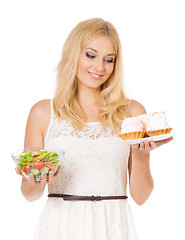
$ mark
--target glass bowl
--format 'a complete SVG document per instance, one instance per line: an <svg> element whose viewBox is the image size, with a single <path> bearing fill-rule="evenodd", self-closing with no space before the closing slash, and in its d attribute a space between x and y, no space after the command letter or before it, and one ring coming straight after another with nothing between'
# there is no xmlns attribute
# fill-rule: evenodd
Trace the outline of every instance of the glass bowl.
<svg viewBox="0 0 185 240"><path fill-rule="evenodd" d="M25 177L29 180L29 177L30 173L33 173L35 182L36 181L41 181L41 176L42 172L45 172L46 176L46 180L48 180L50 170L51 171L52 171L54 176L55 172L56 173L61 162L64 157L65 152L63 149L52 147L36 147L34 148L27 148L16 151L12 153L12 158L17 166Z"/></svg>

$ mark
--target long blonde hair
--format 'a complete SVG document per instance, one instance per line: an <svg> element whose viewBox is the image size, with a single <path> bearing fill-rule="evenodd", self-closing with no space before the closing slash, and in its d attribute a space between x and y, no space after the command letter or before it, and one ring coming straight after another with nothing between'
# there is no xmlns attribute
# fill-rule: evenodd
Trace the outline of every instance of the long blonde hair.
<svg viewBox="0 0 185 240"><path fill-rule="evenodd" d="M129 115L127 105L128 107L128 101L123 90L123 71L121 45L117 31L111 23L100 18L94 18L79 23L70 33L64 45L62 53L62 57L57 69L57 85L53 103L53 105L56 116L62 119L70 121L75 129L81 130L86 125L85 116L76 98L77 82L76 77L78 61L81 55L81 51L97 37L102 36L106 36L111 39L116 53L116 59L113 72L107 81L102 85L100 94L102 101L99 111L99 120L102 124L103 128L110 127L115 131L119 131L122 120Z"/></svg>

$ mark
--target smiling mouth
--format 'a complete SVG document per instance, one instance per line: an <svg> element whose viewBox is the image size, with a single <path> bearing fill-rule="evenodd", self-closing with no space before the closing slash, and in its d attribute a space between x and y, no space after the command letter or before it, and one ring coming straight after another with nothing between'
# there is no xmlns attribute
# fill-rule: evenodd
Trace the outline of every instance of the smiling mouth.
<svg viewBox="0 0 185 240"><path fill-rule="evenodd" d="M105 75L96 74L92 72L87 71L89 72L87 73L94 79L99 79L103 77Z"/></svg>

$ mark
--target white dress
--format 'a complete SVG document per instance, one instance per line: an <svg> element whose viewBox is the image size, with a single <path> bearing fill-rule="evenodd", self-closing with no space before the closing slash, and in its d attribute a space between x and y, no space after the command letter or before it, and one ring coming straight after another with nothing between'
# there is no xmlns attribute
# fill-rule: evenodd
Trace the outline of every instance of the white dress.
<svg viewBox="0 0 185 240"><path fill-rule="evenodd" d="M127 183L127 175L128 159L130 150L129 145L125 144L118 136L109 129L103 130L99 122L87 123L83 131L75 131L70 123L64 120L60 120L54 116L51 100L51 119L45 140L45 147L59 147L65 150L65 158L61 164L61 173L48 188L48 193L54 193L89 196L121 196L126 195ZM137 236L131 211L128 203L126 199L116 200L88 201L68 201L61 198L48 198L47 202L40 217L35 233L34 240L136 240Z"/></svg>

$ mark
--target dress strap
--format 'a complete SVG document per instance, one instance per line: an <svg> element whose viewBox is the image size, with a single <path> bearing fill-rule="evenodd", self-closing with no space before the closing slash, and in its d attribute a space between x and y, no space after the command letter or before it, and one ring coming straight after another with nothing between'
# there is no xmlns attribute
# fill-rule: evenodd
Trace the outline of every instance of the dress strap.
<svg viewBox="0 0 185 240"><path fill-rule="evenodd" d="M46 142L50 131L53 120L54 115L53 106L53 99L50 99L50 113L51 117L50 115L50 121L46 134L44 141L44 145L46 145Z"/></svg>
<svg viewBox="0 0 185 240"><path fill-rule="evenodd" d="M53 104L53 99L50 99L50 103L51 111L51 119L54 115Z"/></svg>

